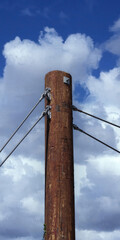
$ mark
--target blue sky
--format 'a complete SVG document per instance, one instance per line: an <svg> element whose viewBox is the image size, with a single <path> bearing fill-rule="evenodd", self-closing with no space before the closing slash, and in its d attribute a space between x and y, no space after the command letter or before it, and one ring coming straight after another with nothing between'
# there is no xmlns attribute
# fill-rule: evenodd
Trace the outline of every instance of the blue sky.
<svg viewBox="0 0 120 240"><path fill-rule="evenodd" d="M119 17L119 0L114 1L102 0L101 1L95 0L87 1L89 0L75 1L51 1L25 0L17 1L0 0L0 13L1 19L0 23L1 35L1 44L0 49L1 51L0 58L4 63L4 59L2 57L2 50L5 43L13 39L17 36L20 36L21 39L30 39L37 42L38 35L41 29L43 29L45 26L54 27L57 31L64 39L70 34L79 32L87 35L91 37L96 44L100 44L107 40L111 35L109 28ZM105 54L104 59L101 63L101 67L105 68L105 70L113 66L115 59L114 57L107 54ZM2 74L2 67L0 71ZM109 58L109 63L107 62Z"/></svg>
<svg viewBox="0 0 120 240"><path fill-rule="evenodd" d="M1 147L24 118L39 98L44 89L44 79L46 72L54 70L62 70L68 72L72 75L73 83L73 104L80 108L93 114L120 125L120 115L119 111L120 93L120 0L96 0L66 1L60 0L56 1L24 0L0 0L0 7L0 110L1 114L0 123L0 145ZM120 235L120 171L119 154L118 154L80 133L75 131L74 134L74 155L75 177L75 200L76 240L118 240ZM0 171L0 240L35 240L42 239L44 219L44 120L42 120L3 166ZM120 132L119 130L83 115L75 112L74 115L74 122L84 130L112 146L120 150ZM10 143L0 154L0 161L2 161L37 119L44 108L44 100Z"/></svg>

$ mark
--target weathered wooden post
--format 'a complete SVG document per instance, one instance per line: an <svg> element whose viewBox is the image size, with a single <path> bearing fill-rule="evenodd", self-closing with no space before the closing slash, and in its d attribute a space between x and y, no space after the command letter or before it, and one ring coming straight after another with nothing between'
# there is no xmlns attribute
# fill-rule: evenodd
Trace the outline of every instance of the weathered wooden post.
<svg viewBox="0 0 120 240"><path fill-rule="evenodd" d="M45 217L46 231L45 240L75 240L75 227L74 204L74 178L73 155L73 140L72 117L72 79L70 74L60 71L52 71L47 74L45 78L45 87L51 88L51 99L50 103L51 107L51 120L45 119L45 134L46 144L45 150L46 154L45 159ZM48 104L47 101L46 99L46 104Z"/></svg>

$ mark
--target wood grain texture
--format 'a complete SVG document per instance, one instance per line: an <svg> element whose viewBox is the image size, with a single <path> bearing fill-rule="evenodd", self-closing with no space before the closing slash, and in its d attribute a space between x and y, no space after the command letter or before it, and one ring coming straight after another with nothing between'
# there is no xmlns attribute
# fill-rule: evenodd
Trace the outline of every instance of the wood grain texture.
<svg viewBox="0 0 120 240"><path fill-rule="evenodd" d="M45 123L45 146L46 144L45 153L45 213L46 235L45 240L75 240L75 228L74 205L74 179L73 156L73 140L72 117L72 79L70 74L60 71L52 71L47 74L45 78L45 87L51 87L51 100L50 104L52 108L51 109L51 119L52 120L48 121L46 116ZM70 78L70 84L68 85L63 82L63 76Z"/></svg>

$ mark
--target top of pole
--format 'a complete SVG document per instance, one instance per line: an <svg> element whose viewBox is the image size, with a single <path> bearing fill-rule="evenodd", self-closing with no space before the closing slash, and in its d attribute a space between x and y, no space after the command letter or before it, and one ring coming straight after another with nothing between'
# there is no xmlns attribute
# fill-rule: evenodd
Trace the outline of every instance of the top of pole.
<svg viewBox="0 0 120 240"><path fill-rule="evenodd" d="M69 94L71 95L70 98L72 97L72 76L68 73L63 71L56 70L48 72L45 76L45 87L47 87L51 88L51 96L55 89L56 89L57 92L59 88L60 95L61 95L60 99L61 98L63 97L67 90L68 93L68 89L70 90ZM53 104L53 101L52 102Z"/></svg>
<svg viewBox="0 0 120 240"><path fill-rule="evenodd" d="M54 70L49 72L45 75L45 79L51 76L55 76L56 74L56 76L58 75L61 76L59 75L63 76L63 82L69 85L73 84L72 83L72 78L71 74L64 71L56 70Z"/></svg>
<svg viewBox="0 0 120 240"><path fill-rule="evenodd" d="M56 72L61 73L65 75L70 75L71 77L71 74L67 72L60 70L51 70L53 71L49 71L45 76L46 76L52 73L58 73Z"/></svg>

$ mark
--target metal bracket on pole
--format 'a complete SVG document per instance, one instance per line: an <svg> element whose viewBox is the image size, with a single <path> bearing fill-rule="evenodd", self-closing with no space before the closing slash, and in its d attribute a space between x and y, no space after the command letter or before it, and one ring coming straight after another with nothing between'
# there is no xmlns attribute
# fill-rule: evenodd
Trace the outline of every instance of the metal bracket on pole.
<svg viewBox="0 0 120 240"><path fill-rule="evenodd" d="M47 105L45 110L45 114L46 113L49 120L51 119L51 113L50 109L51 111L51 106L49 105Z"/></svg>
<svg viewBox="0 0 120 240"><path fill-rule="evenodd" d="M65 76L63 78L63 82L68 85L70 85L70 78L69 78Z"/></svg>
<svg viewBox="0 0 120 240"><path fill-rule="evenodd" d="M45 91L45 95L48 101L50 102L51 100L51 93L50 95L51 88L46 88Z"/></svg>

